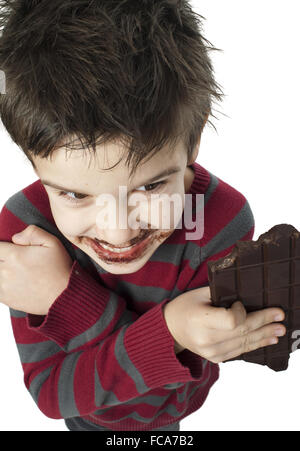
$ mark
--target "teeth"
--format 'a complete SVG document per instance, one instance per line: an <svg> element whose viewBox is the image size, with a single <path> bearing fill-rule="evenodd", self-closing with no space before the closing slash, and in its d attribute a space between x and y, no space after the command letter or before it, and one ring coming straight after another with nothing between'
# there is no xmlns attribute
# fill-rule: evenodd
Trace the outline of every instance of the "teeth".
<svg viewBox="0 0 300 451"><path fill-rule="evenodd" d="M133 248L135 246L132 246L120 249L121 248L112 248L103 244L100 245L103 247L103 248L112 252L118 253L122 253L127 251Z"/></svg>

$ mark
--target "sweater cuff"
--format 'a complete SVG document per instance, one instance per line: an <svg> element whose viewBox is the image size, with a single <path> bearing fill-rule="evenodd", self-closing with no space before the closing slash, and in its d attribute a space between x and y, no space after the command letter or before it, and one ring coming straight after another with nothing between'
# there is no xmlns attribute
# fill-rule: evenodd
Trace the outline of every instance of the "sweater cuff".
<svg viewBox="0 0 300 451"><path fill-rule="evenodd" d="M88 329L93 326L105 309L109 296L108 291L102 287L91 275L80 266L76 259L72 266L71 272L68 284L66 288L54 302L51 306L46 316L42 316L27 314L27 324L28 328L42 334L48 338L56 342L59 346L63 347L73 338L84 332Z"/></svg>
<svg viewBox="0 0 300 451"><path fill-rule="evenodd" d="M199 379L203 373L203 359L201 356L194 353L188 349L186 349L181 352L177 354L177 358L184 367L188 367L192 376L195 380L199 380Z"/></svg>
<svg viewBox="0 0 300 451"><path fill-rule="evenodd" d="M132 324L127 329L124 338L124 342L128 355L137 369L140 371L146 384L150 388L174 383L183 382L197 381L201 380L203 373L203 359L195 354L186 349L180 353L176 355L174 349L174 339L167 326L162 309L166 303L171 300L168 298L142 315Z"/></svg>

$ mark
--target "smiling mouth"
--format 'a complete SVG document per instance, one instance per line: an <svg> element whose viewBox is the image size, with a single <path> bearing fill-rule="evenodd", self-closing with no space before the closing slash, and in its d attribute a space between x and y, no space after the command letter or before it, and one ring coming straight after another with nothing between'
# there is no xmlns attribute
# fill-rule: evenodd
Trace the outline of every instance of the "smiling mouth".
<svg viewBox="0 0 300 451"><path fill-rule="evenodd" d="M94 241L99 245L105 249L110 250L116 252L124 252L130 249L137 244L145 239L154 232L150 229L145 229L141 234L128 242L123 246L115 246L102 240L95 238Z"/></svg>
<svg viewBox="0 0 300 451"><path fill-rule="evenodd" d="M92 248L99 258L107 263L128 263L135 260L140 259L147 251L147 250L154 241L155 232L147 229L140 235L129 242L130 246L124 246L120 248L103 243L107 243L97 239L85 238L85 241L88 246Z"/></svg>

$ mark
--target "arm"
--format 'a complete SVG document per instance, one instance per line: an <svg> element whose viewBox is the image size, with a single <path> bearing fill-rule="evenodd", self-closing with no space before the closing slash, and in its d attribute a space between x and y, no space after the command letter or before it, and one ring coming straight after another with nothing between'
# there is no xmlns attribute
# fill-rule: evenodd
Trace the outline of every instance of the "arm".
<svg viewBox="0 0 300 451"><path fill-rule="evenodd" d="M25 384L41 411L50 418L66 418L74 416L81 416L131 400L153 389L174 383L202 380L201 365L194 374L180 363L174 352L174 341L167 327L161 309L168 299L152 308L139 317L136 313L126 309L125 300L99 284L75 261L68 287L62 295L56 300L42 324L36 327L29 324L28 315L11 310L13 329L23 367Z"/></svg>

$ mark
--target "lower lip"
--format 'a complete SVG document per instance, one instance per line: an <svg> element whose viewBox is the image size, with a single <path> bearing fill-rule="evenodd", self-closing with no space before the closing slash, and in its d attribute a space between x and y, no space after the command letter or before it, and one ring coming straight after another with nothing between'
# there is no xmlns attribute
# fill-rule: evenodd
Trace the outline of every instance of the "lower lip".
<svg viewBox="0 0 300 451"><path fill-rule="evenodd" d="M95 252L100 259L107 262L118 263L128 263L132 261L136 260L142 257L145 253L153 240L153 233L151 235L132 247L132 248L125 252L117 253L104 248L94 240L87 238L87 243Z"/></svg>

